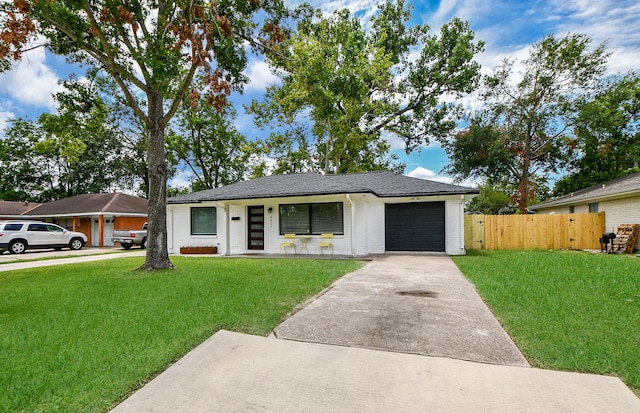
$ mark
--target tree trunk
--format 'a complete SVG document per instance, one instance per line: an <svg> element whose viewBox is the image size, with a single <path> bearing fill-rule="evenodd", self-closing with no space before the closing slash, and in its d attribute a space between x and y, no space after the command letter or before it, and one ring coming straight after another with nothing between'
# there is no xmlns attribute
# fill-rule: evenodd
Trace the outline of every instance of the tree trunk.
<svg viewBox="0 0 640 413"><path fill-rule="evenodd" d="M167 172L164 139L164 130L165 126L162 122L163 112L163 99L161 93L151 91L148 95L148 113L149 117L148 138L148 175L149 179L148 198L148 225L146 259L145 263L140 269L148 271L158 269L173 268L173 264L169 261L167 242L166 208L166 190Z"/></svg>
<svg viewBox="0 0 640 413"><path fill-rule="evenodd" d="M523 161L522 172L522 176L519 184L517 206L521 214L526 214L529 201L530 179L530 169L531 165L530 150L530 145L527 141L525 148L525 155Z"/></svg>

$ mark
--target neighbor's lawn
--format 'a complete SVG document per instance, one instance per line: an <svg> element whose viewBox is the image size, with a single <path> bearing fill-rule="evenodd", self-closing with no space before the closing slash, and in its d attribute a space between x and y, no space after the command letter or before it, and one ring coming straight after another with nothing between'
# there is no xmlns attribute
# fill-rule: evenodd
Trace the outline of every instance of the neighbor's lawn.
<svg viewBox="0 0 640 413"><path fill-rule="evenodd" d="M476 286L480 294L531 363L536 367L611 375L620 377L640 395L640 259L630 256L596 255L584 252L536 251L530 252L510 251L470 252L468 256L454 257L455 262L461 270Z"/></svg>
<svg viewBox="0 0 640 413"><path fill-rule="evenodd" d="M147 273L131 271L142 263L143 257L0 273L0 412L75 412L106 411L153 376L220 329L267 335L293 307L331 283L337 277L360 267L362 263L351 261L263 259L219 259L186 257L173 257L178 270Z"/></svg>

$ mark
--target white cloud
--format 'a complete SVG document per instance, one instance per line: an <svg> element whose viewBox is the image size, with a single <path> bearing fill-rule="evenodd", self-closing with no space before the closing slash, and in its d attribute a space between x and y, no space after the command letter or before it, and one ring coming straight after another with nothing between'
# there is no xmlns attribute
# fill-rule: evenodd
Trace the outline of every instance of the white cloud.
<svg viewBox="0 0 640 413"><path fill-rule="evenodd" d="M55 72L46 64L46 56L43 48L36 48L24 54L22 60L14 65L11 70L2 75L2 81L0 84L0 94L4 94L9 96L16 101L16 104L30 105L40 107L44 107L50 110L55 110L55 103L51 95L61 90L61 86L58 83L59 79Z"/></svg>
<svg viewBox="0 0 640 413"><path fill-rule="evenodd" d="M190 171L189 171L185 170L180 170L169 180L168 185L174 187L191 187L192 179L193 181L193 176Z"/></svg>
<svg viewBox="0 0 640 413"><path fill-rule="evenodd" d="M435 172L429 169L419 166L414 169L406 174L407 176L417 178L434 181L452 184L453 183L453 179L447 176L439 175Z"/></svg>
<svg viewBox="0 0 640 413"><path fill-rule="evenodd" d="M264 92L268 86L279 82L279 77L275 74L273 72L267 63L263 61L252 61L244 74L251 80L245 88L245 91L253 91Z"/></svg>
<svg viewBox="0 0 640 413"><path fill-rule="evenodd" d="M607 41L607 50L614 53L609 59L609 72L625 72L631 70L637 70L640 65L640 31L637 24L640 19L640 4L635 0L610 0L594 2L579 0L562 1L554 0L555 6L564 10L568 16L558 21L557 28L559 32L575 32L584 33L590 37L596 45Z"/></svg>
<svg viewBox="0 0 640 413"><path fill-rule="evenodd" d="M467 180L460 182L455 182L453 178L444 175L440 175L433 171L429 169L422 167L418 166L411 171L405 174L406 176L433 181L450 184L454 184L469 187L477 187L477 182L473 180Z"/></svg>

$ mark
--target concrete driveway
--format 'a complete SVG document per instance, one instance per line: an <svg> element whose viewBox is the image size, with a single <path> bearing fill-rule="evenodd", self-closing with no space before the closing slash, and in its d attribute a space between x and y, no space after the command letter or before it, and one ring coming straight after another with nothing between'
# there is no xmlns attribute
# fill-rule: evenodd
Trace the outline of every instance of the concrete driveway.
<svg viewBox="0 0 640 413"><path fill-rule="evenodd" d="M113 413L166 412L421 412L545 412L550 413L585 412L640 413L640 401L618 378L535 369L530 367L483 303L449 258L444 256L392 255L378 258L363 268L338 280L330 289L275 329L277 339L220 331L115 408Z"/></svg>
<svg viewBox="0 0 640 413"><path fill-rule="evenodd" d="M330 290L276 328L275 334L278 338L310 342L452 358L486 363L517 366L529 366L526 360L474 289L448 256L402 255L390 255L377 258L361 270L343 277Z"/></svg>

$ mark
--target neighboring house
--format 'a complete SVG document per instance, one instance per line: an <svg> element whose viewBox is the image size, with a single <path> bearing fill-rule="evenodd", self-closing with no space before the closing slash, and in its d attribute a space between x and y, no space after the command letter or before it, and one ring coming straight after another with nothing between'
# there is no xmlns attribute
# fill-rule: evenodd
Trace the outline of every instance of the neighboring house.
<svg viewBox="0 0 640 413"><path fill-rule="evenodd" d="M389 172L371 172L367 173L336 175L302 174L274 175L217 188L170 198L167 202L168 247L170 252L177 253L181 247L196 246L217 246L220 254L280 253L285 234L294 233L306 240L309 253L318 255L321 233L334 233L333 246L337 255L361 256L392 251L434 251L455 255L464 254L464 203L479 192L475 189L409 177ZM300 253L300 238L296 246Z"/></svg>
<svg viewBox="0 0 640 413"><path fill-rule="evenodd" d="M19 218L24 214L34 208L39 206L41 204L35 203L12 201L8 201L0 200L0 220L5 220Z"/></svg>
<svg viewBox="0 0 640 413"><path fill-rule="evenodd" d="M7 217L4 219L32 219L55 223L70 230L83 232L88 238L87 246L113 246L111 240L114 229L141 229L147 218L147 212L148 200L120 193L101 193L99 194L86 194L49 202ZM2 201L0 207L6 201Z"/></svg>
<svg viewBox="0 0 640 413"><path fill-rule="evenodd" d="M616 232L619 225L624 224L640 224L640 173L633 173L616 179L589 187L564 196L552 199L530 207L534 212L546 214L555 213L605 212L605 232ZM636 244L635 249L640 249L640 240Z"/></svg>

